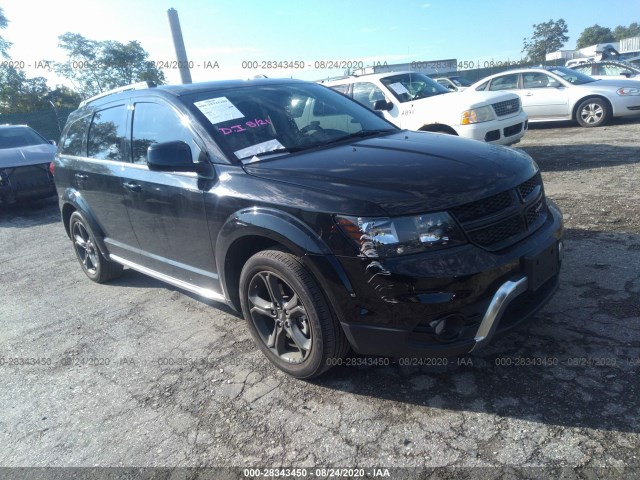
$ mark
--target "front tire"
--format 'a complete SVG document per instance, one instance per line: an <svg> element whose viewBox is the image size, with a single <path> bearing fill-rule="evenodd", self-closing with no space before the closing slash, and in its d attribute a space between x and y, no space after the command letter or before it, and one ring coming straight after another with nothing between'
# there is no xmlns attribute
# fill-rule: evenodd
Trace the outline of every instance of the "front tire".
<svg viewBox="0 0 640 480"><path fill-rule="evenodd" d="M605 100L598 98L588 98L580 103L576 111L576 120L581 126L589 128L602 126L607 123L611 115L609 104Z"/></svg>
<svg viewBox="0 0 640 480"><path fill-rule="evenodd" d="M116 263L108 260L101 254L97 245L94 234L81 214L77 211L71 214L69 228L73 244L74 250L85 274L92 280L98 283L102 283L117 277L121 275L123 271L122 265Z"/></svg>
<svg viewBox="0 0 640 480"><path fill-rule="evenodd" d="M337 363L347 352L349 345L324 296L314 279L295 256L279 250L265 250L252 256L243 267L240 278L240 295L243 313L254 341L273 364L285 372L297 378L306 379L318 376Z"/></svg>

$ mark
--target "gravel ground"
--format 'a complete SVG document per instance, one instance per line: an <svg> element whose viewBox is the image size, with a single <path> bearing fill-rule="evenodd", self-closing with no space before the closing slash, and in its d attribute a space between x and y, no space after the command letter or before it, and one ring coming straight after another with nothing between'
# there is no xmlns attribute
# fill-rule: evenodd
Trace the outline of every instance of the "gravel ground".
<svg viewBox="0 0 640 480"><path fill-rule="evenodd" d="M309 476L329 476L332 472L315 468L362 467L370 477L376 468L417 467L390 471L392 477L452 478L465 477L541 478L545 476L572 478L630 477L640 475L640 410L638 374L640 362L640 122L618 122L602 129L581 129L570 124L534 126L518 146L533 156L542 169L547 192L563 209L568 230L560 291L529 325L495 339L487 348L461 361L453 360L442 366L371 365L341 366L312 383L295 380L277 371L256 351L241 319L225 306L203 300L130 270L110 285L95 285L83 275L61 226L55 200L0 210L0 318L0 370L3 381L0 390L0 467L308 467ZM69 475L65 470L27 470L31 476ZM174 470L172 474L191 479L195 471ZM0 470L0 475L21 475L26 471ZM227 470L230 479L248 472Z"/></svg>

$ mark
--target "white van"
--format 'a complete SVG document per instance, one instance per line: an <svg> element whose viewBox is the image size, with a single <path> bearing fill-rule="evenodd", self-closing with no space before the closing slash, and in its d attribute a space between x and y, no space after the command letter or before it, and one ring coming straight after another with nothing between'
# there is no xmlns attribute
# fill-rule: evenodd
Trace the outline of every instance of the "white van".
<svg viewBox="0 0 640 480"><path fill-rule="evenodd" d="M460 92L452 92L425 75L421 73L406 71L341 77L319 82L352 98L370 109L382 112L384 118L404 129L453 134L463 137L504 145L510 145L518 142L524 135L528 126L527 115L522 109L519 97L513 93L501 92L478 92L471 90Z"/></svg>

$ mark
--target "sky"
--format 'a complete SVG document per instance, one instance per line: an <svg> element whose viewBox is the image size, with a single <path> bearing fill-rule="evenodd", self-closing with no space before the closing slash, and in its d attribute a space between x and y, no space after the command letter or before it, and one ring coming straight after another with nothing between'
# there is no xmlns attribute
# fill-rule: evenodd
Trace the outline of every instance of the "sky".
<svg viewBox="0 0 640 480"><path fill-rule="evenodd" d="M583 28L596 24L612 28L640 20L640 2L636 0L538 0L534 1L480 0L407 0L394 2L377 0L210 0L58 0L51 2L28 0L0 0L0 4L10 23L0 34L13 44L9 53L13 62L23 62L28 77L45 76L52 88L56 83L70 84L44 68L37 68L43 60L63 61L65 53L57 47L59 35L70 31L95 40L139 41L152 61L170 64L176 60L166 11L172 7L178 11L188 57L195 67L191 72L194 81L252 77L257 74L315 80L344 73L342 69L328 68L328 62L361 62L366 66L376 62L389 64L448 59L478 63L521 59L523 38L533 35L533 24L562 18L567 22L569 39L564 49L572 49ZM304 68L273 69L267 62L304 62ZM179 71L175 68L164 68L168 83L180 83Z"/></svg>

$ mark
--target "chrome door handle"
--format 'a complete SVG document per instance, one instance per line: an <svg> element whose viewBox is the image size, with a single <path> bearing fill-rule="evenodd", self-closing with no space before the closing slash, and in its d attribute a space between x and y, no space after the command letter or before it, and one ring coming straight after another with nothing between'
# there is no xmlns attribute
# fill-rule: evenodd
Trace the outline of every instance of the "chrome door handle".
<svg viewBox="0 0 640 480"><path fill-rule="evenodd" d="M140 185L136 183L132 182L125 182L124 184L123 182L123 187L128 190L134 192L140 192L142 189Z"/></svg>

